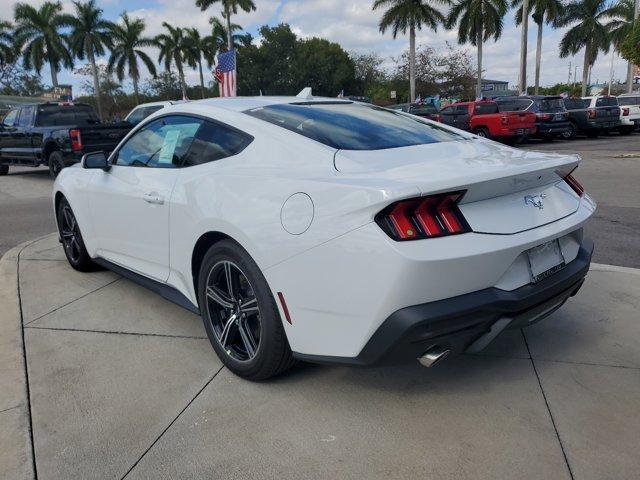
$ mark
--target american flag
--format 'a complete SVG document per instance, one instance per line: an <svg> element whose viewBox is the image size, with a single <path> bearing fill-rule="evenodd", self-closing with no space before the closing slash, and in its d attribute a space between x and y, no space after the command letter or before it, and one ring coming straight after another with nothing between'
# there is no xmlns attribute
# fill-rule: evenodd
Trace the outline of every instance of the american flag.
<svg viewBox="0 0 640 480"><path fill-rule="evenodd" d="M218 63L215 69L215 76L219 85L219 93L220 97L227 97L236 96L236 55L235 50L230 50L232 51L222 53L218 55Z"/></svg>

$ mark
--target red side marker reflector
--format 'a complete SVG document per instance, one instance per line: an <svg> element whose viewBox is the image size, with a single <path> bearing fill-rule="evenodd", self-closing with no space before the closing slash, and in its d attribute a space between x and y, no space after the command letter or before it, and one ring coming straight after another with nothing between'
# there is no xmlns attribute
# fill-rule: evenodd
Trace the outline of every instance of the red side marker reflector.
<svg viewBox="0 0 640 480"><path fill-rule="evenodd" d="M292 324L292 322L288 308L282 292L277 292L278 297L280 302L286 319L289 324Z"/></svg>

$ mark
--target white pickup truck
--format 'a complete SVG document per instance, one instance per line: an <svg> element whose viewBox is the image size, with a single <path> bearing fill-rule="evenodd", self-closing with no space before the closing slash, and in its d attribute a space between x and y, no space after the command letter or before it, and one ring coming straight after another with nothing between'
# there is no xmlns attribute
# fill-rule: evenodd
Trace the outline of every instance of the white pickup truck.
<svg viewBox="0 0 640 480"><path fill-rule="evenodd" d="M628 94L623 94L618 96L618 100L620 108L620 123L619 130L621 134L630 134L637 128L640 126L640 93L632 93Z"/></svg>

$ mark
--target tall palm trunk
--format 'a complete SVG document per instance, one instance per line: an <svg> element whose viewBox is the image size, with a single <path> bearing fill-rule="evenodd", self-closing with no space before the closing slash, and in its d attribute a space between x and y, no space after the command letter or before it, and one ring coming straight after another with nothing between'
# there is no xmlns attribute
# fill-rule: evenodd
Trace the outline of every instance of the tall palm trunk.
<svg viewBox="0 0 640 480"><path fill-rule="evenodd" d="M134 96L136 104L137 105L140 103L139 98L139 92L138 77L136 76L132 76L132 80L134 92Z"/></svg>
<svg viewBox="0 0 640 480"><path fill-rule="evenodd" d="M180 84L182 92L183 98L183 99L187 99L186 81L185 80L182 63L179 59L176 59L176 66L178 70Z"/></svg>
<svg viewBox="0 0 640 480"><path fill-rule="evenodd" d="M200 77L201 93L202 99L205 99L205 90L203 74L202 62L200 58L198 59L199 73Z"/></svg>
<svg viewBox="0 0 640 480"><path fill-rule="evenodd" d="M95 58L91 42L87 41L86 44L86 48L88 53L88 57L90 62L93 79L94 94L95 94L99 119L102 121L103 117L101 101L101 97L99 85L99 81Z"/></svg>
<svg viewBox="0 0 640 480"><path fill-rule="evenodd" d="M527 46L528 34L529 0L524 0L522 6L522 19L521 42L520 49L521 47L520 58L520 78L519 93L522 94L526 93L527 87Z"/></svg>
<svg viewBox="0 0 640 480"><path fill-rule="evenodd" d="M633 90L633 86L634 74L633 76L634 70L634 66L632 62L628 62L627 69L627 92L632 94Z"/></svg>
<svg viewBox="0 0 640 480"><path fill-rule="evenodd" d="M585 52L583 68L582 79L582 86L581 95L584 97L587 93L587 87L590 68L590 61L591 57L590 53L591 49L591 43L588 41L585 47Z"/></svg>
<svg viewBox="0 0 640 480"><path fill-rule="evenodd" d="M483 45L482 26L478 30L476 43L477 41L477 77L476 94L476 98L482 98L482 49Z"/></svg>
<svg viewBox="0 0 640 480"><path fill-rule="evenodd" d="M415 39L416 41L415 32L415 26L411 24L410 29L410 36L409 65L410 94L410 102L414 103L416 96L415 62Z"/></svg>
<svg viewBox="0 0 640 480"><path fill-rule="evenodd" d="M540 19L539 23L537 22L538 27L537 34L536 56L535 79L535 95L539 94L540 75L541 61L541 55L543 32L543 19Z"/></svg>

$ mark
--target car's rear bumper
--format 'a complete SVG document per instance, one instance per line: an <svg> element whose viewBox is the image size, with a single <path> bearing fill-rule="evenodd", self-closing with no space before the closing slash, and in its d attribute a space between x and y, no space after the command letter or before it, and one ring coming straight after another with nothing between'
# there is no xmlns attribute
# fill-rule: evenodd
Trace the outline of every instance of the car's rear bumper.
<svg viewBox="0 0 640 480"><path fill-rule="evenodd" d="M558 272L535 284L529 284L511 291L502 290L494 287L446 299L400 309L389 316L375 332L357 357L343 357L294 354L298 359L321 363L336 363L356 365L369 365L381 363L395 363L416 359L434 346L455 353L480 350L506 328L520 328L531 324L549 315L579 290L589 269L594 243L585 237L582 242L577 257Z"/></svg>
<svg viewBox="0 0 640 480"><path fill-rule="evenodd" d="M556 122L551 122L547 123L543 122L537 124L537 135L561 134L566 132L570 130L570 123L567 121L560 121Z"/></svg>

